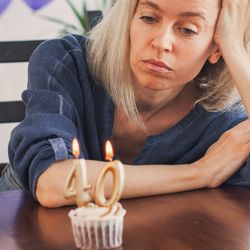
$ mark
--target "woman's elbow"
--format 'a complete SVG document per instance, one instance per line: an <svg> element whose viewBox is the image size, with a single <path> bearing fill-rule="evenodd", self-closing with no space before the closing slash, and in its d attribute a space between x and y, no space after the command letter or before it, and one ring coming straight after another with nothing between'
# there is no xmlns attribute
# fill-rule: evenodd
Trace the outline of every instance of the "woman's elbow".
<svg viewBox="0 0 250 250"><path fill-rule="evenodd" d="M38 180L36 190L36 196L37 200L43 207L52 208L58 207L60 206L57 200L58 200L52 186L45 182L44 182L39 179Z"/></svg>
<svg viewBox="0 0 250 250"><path fill-rule="evenodd" d="M60 194L58 192L54 181L48 175L46 170L45 172L41 174L37 181L36 192L36 196L37 200L43 207L54 208L62 206L62 205L59 198Z"/></svg>

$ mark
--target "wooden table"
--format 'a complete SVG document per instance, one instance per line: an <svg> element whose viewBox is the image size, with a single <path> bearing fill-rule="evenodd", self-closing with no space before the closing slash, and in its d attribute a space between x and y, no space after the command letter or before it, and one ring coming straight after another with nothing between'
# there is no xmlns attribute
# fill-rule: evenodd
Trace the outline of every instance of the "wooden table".
<svg viewBox="0 0 250 250"><path fill-rule="evenodd" d="M125 200L121 202L126 209L123 245L119 250L211 250L215 249L222 250L245 250L250 249L250 188L236 187L224 187L216 189L203 190L145 198ZM15 250L20 249L31 250L51 250L64 249L66 250L75 249L71 228L70 221L67 214L72 207L67 207L55 209L47 209L42 207L26 193L22 191L11 191L0 193L0 250Z"/></svg>

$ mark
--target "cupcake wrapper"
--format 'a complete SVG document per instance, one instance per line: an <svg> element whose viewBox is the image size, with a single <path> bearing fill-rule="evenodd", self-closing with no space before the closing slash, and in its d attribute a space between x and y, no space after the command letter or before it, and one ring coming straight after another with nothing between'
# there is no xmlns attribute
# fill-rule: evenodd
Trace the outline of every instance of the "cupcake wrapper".
<svg viewBox="0 0 250 250"><path fill-rule="evenodd" d="M79 218L74 215L74 211L70 211L69 216L71 219L72 226L75 243L77 248L86 249L109 249L119 247L122 243L123 226L124 214L118 216L114 219L97 221L99 220L90 220Z"/></svg>

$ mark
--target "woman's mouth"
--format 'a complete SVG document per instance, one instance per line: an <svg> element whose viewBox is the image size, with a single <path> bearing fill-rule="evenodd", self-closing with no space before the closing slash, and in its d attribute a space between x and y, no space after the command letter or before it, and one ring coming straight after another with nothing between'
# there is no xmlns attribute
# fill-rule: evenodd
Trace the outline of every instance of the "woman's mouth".
<svg viewBox="0 0 250 250"><path fill-rule="evenodd" d="M151 60L143 60L144 63L147 68L154 71L161 73L168 73L173 71L173 69L165 63L161 61L158 61L154 59L149 59Z"/></svg>

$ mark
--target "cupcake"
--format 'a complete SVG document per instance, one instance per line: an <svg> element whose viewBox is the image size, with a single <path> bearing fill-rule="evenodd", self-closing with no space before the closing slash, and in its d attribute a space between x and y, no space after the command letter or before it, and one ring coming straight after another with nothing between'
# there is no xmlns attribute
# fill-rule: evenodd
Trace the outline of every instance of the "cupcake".
<svg viewBox="0 0 250 250"><path fill-rule="evenodd" d="M73 141L72 151L76 158L73 162L73 166L66 180L64 193L66 198L75 197L78 208L70 211L69 214L71 221L76 247L83 249L110 249L119 247L122 243L123 223L126 212L118 201L123 193L125 174L123 165L119 160L112 161L113 152L112 151L108 158L110 161L101 170L98 176L94 188L93 197L90 196L89 192L92 187L88 184L87 177L87 169L85 159L78 159L80 150L77 141ZM112 173L113 179L113 190L107 201L104 188L104 181L108 172ZM107 144L110 149L112 147Z"/></svg>
<svg viewBox="0 0 250 250"><path fill-rule="evenodd" d="M123 226L124 216L126 214L126 210L122 207L120 203L117 202L110 207L101 207L91 202L87 207L80 207L69 212L69 218L70 216L72 226L75 243L77 248L86 249L108 249L120 247L122 243Z"/></svg>

